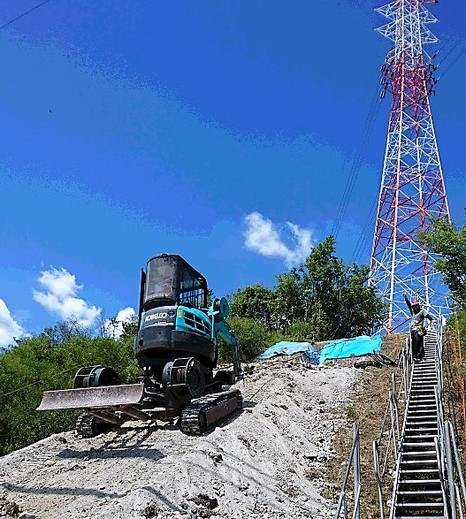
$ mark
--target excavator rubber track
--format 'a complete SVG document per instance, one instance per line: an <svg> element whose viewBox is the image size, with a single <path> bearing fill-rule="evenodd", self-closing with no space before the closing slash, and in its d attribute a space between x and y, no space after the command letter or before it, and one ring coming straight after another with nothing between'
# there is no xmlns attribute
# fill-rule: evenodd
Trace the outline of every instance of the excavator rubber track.
<svg viewBox="0 0 466 519"><path fill-rule="evenodd" d="M108 432L115 425L101 421L99 421L98 418L91 414L83 413L78 418L76 422L75 429L78 435L84 438L90 438L95 436L99 434Z"/></svg>
<svg viewBox="0 0 466 519"><path fill-rule="evenodd" d="M201 435L213 429L215 425L242 407L243 399L240 390L230 390L224 392L207 395L200 398L183 408L180 418L180 428L183 433L190 435Z"/></svg>

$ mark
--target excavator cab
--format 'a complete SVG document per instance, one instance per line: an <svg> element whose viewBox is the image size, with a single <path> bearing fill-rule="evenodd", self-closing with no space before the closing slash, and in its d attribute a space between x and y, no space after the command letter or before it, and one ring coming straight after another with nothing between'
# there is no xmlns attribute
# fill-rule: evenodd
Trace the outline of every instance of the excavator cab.
<svg viewBox="0 0 466 519"><path fill-rule="evenodd" d="M135 341L134 352L139 365L147 372L159 375L167 361L182 357L194 357L210 369L214 366L216 359L216 340L212 333L212 320L207 313L207 303L208 289L206 279L179 255L162 254L153 257L147 263L146 271L142 270L141 277L138 333Z"/></svg>
<svg viewBox="0 0 466 519"><path fill-rule="evenodd" d="M161 254L150 259L147 263L146 272L141 271L139 319L141 319L142 312L146 312L151 309L170 304L182 304L199 308L206 308L208 291L206 279L182 258L178 255Z"/></svg>

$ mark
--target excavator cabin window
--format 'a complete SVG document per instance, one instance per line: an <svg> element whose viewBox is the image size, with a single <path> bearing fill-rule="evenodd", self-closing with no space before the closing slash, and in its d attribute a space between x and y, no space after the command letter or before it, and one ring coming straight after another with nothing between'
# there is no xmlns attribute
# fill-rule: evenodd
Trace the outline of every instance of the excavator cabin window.
<svg viewBox="0 0 466 519"><path fill-rule="evenodd" d="M200 280L197 277L194 272L191 272L187 269L182 269L180 280L180 288L179 299L180 303L190 305L197 308L203 308L205 304L205 293L204 286Z"/></svg>

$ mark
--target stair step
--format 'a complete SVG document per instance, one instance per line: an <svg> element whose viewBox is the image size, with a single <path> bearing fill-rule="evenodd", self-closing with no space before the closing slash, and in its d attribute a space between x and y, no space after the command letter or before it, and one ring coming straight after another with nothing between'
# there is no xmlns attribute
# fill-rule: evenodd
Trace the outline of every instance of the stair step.
<svg viewBox="0 0 466 519"><path fill-rule="evenodd" d="M404 452L406 448L407 449L408 449L419 452L424 452L425 448L426 449L430 450L430 452L436 452L436 451L432 449L435 449L435 443L433 442L409 442L403 441L402 444L402 448Z"/></svg>
<svg viewBox="0 0 466 519"><path fill-rule="evenodd" d="M427 490L425 489L421 491L419 490L407 490L399 491L397 492L397 496L410 496L425 497L423 496L430 497L443 497L442 490Z"/></svg>
<svg viewBox="0 0 466 519"><path fill-rule="evenodd" d="M435 466L431 465L430 467L424 467L419 469L409 468L405 468L400 470L401 474L414 476L412 475L420 475L431 474L435 473L439 474L439 472L438 463L435 463ZM404 462L409 465L407 467L411 467L410 466L409 462Z"/></svg>
<svg viewBox="0 0 466 519"><path fill-rule="evenodd" d="M420 462L431 461L437 463L437 454L435 450L427 450L425 451L419 450L415 451L401 451L402 460L405 461L416 459Z"/></svg>
<svg viewBox="0 0 466 519"><path fill-rule="evenodd" d="M418 432L428 435L426 434L431 434L438 435L438 428L436 427L415 427L411 426L411 427L407 426L406 428L405 426L405 434L408 432L412 433L413 432Z"/></svg>
<svg viewBox="0 0 466 519"><path fill-rule="evenodd" d="M441 480L438 478L434 478L430 479L409 479L399 480L398 485L401 486L412 486L416 485L429 486L439 486L441 489Z"/></svg>
<svg viewBox="0 0 466 519"><path fill-rule="evenodd" d="M411 519L414 517L420 517L423 519L448 519L447 516L443 515L434 515L436 516L428 515L417 516L409 515L410 516L402 515L396 515L395 514L394 519Z"/></svg>
<svg viewBox="0 0 466 519"><path fill-rule="evenodd" d="M414 435L410 435L406 434L403 437L403 441L407 442L408 443L422 443L426 440L427 440L435 445L435 438L437 438L436 434Z"/></svg>
<svg viewBox="0 0 466 519"><path fill-rule="evenodd" d="M440 510L444 510L444 505L443 501L441 502L420 502L404 503L396 504L396 508L399 508L415 510L426 510L426 511L434 509Z"/></svg>
<svg viewBox="0 0 466 519"><path fill-rule="evenodd" d="M417 474L413 471L412 473L408 474L403 473L399 473L400 477L398 481L399 488L410 488L414 487L416 488L420 487L424 488L428 487L433 488L441 488L441 483L439 471L437 470L436 472ZM420 476L417 480L415 476Z"/></svg>
<svg viewBox="0 0 466 519"><path fill-rule="evenodd" d="M422 469L430 469L432 474L435 472L438 476L439 472L439 466L437 460L429 459L418 459L420 458L412 459L405 459L407 458L401 460L400 470L405 471L411 469L418 473ZM410 474L412 477L413 473Z"/></svg>
<svg viewBox="0 0 466 519"><path fill-rule="evenodd" d="M427 430L428 429L432 429L437 425L437 421L430 420L426 420L426 421L416 419L416 420L407 418L409 419L406 420L406 425L409 426L411 425L415 428L421 428L421 426L425 426Z"/></svg>
<svg viewBox="0 0 466 519"><path fill-rule="evenodd" d="M439 510L443 512L445 511L445 506L443 502L441 503L434 502L432 503L405 503L395 504L396 508L401 508L404 512L417 510L423 512L430 512L434 510ZM425 518L425 514L420 516ZM395 517L399 517L396 514ZM419 517L417 514L416 517Z"/></svg>
<svg viewBox="0 0 466 519"><path fill-rule="evenodd" d="M429 410L428 414L415 414L408 412L407 416L407 420L408 420L412 421L418 419L424 421L428 420L430 417L431 421L432 421L437 418L437 413L433 413Z"/></svg>
<svg viewBox="0 0 466 519"><path fill-rule="evenodd" d="M437 413L430 413L426 415L419 414L413 415L412 413L408 413L407 417L407 421L413 421L418 420L423 422L428 421L435 421L437 417Z"/></svg>

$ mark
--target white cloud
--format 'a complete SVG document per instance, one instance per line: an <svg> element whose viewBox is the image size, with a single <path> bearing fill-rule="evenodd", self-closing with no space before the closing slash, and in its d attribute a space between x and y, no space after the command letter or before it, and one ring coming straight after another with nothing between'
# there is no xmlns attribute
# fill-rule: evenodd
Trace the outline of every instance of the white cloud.
<svg viewBox="0 0 466 519"><path fill-rule="evenodd" d="M75 276L64 269L55 269L53 268L47 271L43 271L38 279L39 283L44 287L46 291L33 291L34 300L40 304L49 311L56 314L62 319L66 320L71 319L75 320L80 325L84 327L92 327L101 313L101 309L90 305L83 299L76 297L77 293L82 287L77 284Z"/></svg>
<svg viewBox="0 0 466 519"><path fill-rule="evenodd" d="M286 224L297 244L293 249L287 246L282 240L279 232L271 220L265 218L258 212L253 212L246 216L245 221L248 229L244 232L245 240L245 246L249 249L265 256L282 258L288 268L295 266L303 262L309 254L314 246L312 231L301 228L295 224L288 222Z"/></svg>
<svg viewBox="0 0 466 519"><path fill-rule="evenodd" d="M15 321L5 302L0 298L0 347L7 347L12 344L14 344L14 338L19 338L23 337L27 334L23 328Z"/></svg>
<svg viewBox="0 0 466 519"><path fill-rule="evenodd" d="M103 326L104 334L117 340L122 334L123 332L123 323L131 322L137 317L135 311L132 307L127 307L120 310L115 318L106 320Z"/></svg>

